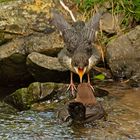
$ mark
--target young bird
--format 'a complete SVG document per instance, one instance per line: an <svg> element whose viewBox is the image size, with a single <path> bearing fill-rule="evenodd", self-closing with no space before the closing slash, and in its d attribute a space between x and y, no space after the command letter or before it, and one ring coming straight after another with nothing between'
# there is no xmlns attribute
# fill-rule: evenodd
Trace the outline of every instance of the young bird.
<svg viewBox="0 0 140 140"><path fill-rule="evenodd" d="M66 67L67 69L71 71L71 78L69 88L71 87L72 93L73 94L75 87L74 83L73 82L73 72L79 75L80 79L80 83L82 83L82 78L85 73L87 74L88 78L88 82L90 85L90 80L89 73L90 69L91 69L97 64L100 59L100 55L98 51L94 45L95 37L97 29L98 31L99 26L99 22L103 12L101 13L96 13L95 16L91 17L91 19L86 23L85 23L82 21L78 21L73 23L73 25L70 25L64 18L61 14L56 11L53 11L53 18L52 22L57 28L59 30L62 32L62 36L64 41L64 47L60 52L58 55L59 62L60 62L62 66Z"/></svg>

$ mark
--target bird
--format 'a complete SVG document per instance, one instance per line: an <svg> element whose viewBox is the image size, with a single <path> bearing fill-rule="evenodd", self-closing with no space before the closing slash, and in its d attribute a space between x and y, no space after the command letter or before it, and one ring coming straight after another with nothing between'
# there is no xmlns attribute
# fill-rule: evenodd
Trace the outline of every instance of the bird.
<svg viewBox="0 0 140 140"><path fill-rule="evenodd" d="M87 74L88 83L91 85L90 83L90 79L89 72L99 61L100 59L100 55L94 44L96 36L96 32L98 31L99 27L99 23L103 12L98 12L93 16L85 23L84 21L77 21L72 24L72 25L68 23L65 19L58 11L54 10L51 12L53 13L52 24L62 33L62 37L64 42L64 47L58 54L58 59L61 65L70 70L70 84L68 88L68 89L71 88L72 94L74 94L74 90L76 90L76 88L73 82L73 73L74 73L78 74L80 79L80 83L82 83L84 74Z"/></svg>
<svg viewBox="0 0 140 140"><path fill-rule="evenodd" d="M101 103L97 101L94 95L95 93L89 85L88 83L80 83L77 88L77 94L75 99L70 101L67 106L68 115L69 116L65 117L64 121L68 121L71 120L71 123L76 123L81 124L85 123L94 122L94 121L102 118L106 119L107 114L106 113Z"/></svg>
<svg viewBox="0 0 140 140"><path fill-rule="evenodd" d="M77 88L77 94L75 99L74 100L74 101L83 103L85 105L90 106L88 105L94 106L97 102L97 101L94 94L95 94L96 91L93 92L92 88L91 87L88 83L83 83L85 82L81 83L80 83Z"/></svg>
<svg viewBox="0 0 140 140"><path fill-rule="evenodd" d="M66 117L65 121L66 121L70 118L74 121L80 121L80 122L85 120L86 116L86 108L83 103L79 102L70 102L68 105L67 109L68 109L69 116Z"/></svg>

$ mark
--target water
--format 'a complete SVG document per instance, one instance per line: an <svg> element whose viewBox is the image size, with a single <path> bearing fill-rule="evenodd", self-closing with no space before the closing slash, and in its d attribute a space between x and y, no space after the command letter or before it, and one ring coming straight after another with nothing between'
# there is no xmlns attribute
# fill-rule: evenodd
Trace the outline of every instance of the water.
<svg viewBox="0 0 140 140"><path fill-rule="evenodd" d="M5 105L1 103L0 108L0 140L39 140L54 139L58 140L67 139L78 139L83 140L87 139L102 140L106 139L107 140L140 140L140 101L139 103L140 97L140 88L135 88L133 89L129 88L123 84L113 83L115 84L109 83L104 83L99 86L108 90L110 94L102 99L102 103L108 115L107 119L106 121L102 120L97 121L91 124L87 124L84 126L71 127L66 124L61 122L56 119L56 113L52 111L28 111L18 112L11 109Z"/></svg>

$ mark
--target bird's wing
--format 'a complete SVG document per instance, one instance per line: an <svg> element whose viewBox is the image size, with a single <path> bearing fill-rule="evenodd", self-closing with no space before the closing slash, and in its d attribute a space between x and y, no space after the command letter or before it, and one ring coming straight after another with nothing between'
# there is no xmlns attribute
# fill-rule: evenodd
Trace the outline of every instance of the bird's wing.
<svg viewBox="0 0 140 140"><path fill-rule="evenodd" d="M88 39L89 43L90 42L95 40L95 36L96 32L99 28L99 22L101 17L103 13L104 12L100 12L98 13L97 13L92 17L91 18L85 25L84 29L82 31L85 38Z"/></svg>
<svg viewBox="0 0 140 140"><path fill-rule="evenodd" d="M91 55L91 57L89 59L89 64L87 70L88 71L96 65L100 59L100 56L96 55Z"/></svg>
<svg viewBox="0 0 140 140"><path fill-rule="evenodd" d="M66 68L69 69L71 69L71 56L70 58L69 53L66 48L64 48L59 52L58 57L58 59L61 65Z"/></svg>
<svg viewBox="0 0 140 140"><path fill-rule="evenodd" d="M60 13L55 10L52 10L53 15L52 24L57 27L57 29L61 31L62 33L63 38L65 43L65 48L66 46L67 50L70 54L71 55L72 55L76 47L76 42L78 37L74 28L72 27L71 26L64 18Z"/></svg>
<svg viewBox="0 0 140 140"><path fill-rule="evenodd" d="M68 29L72 28L71 27L71 26L64 18L58 11L54 10L52 10L53 17L52 22L53 25L57 27L57 29L61 31L63 33Z"/></svg>

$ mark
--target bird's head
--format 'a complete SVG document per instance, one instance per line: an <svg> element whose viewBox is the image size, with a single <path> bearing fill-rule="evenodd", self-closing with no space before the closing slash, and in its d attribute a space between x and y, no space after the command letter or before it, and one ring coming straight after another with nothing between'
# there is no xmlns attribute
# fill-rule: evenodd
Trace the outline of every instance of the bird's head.
<svg viewBox="0 0 140 140"><path fill-rule="evenodd" d="M85 117L86 113L86 107L82 104L84 103L78 102L70 102L68 106L68 112L70 116L73 120L74 121L80 121L80 122L85 120L86 116Z"/></svg>
<svg viewBox="0 0 140 140"><path fill-rule="evenodd" d="M79 52L81 53L76 53L72 58L71 64L73 69L75 73L79 75L80 79L81 84L82 82L83 75L87 72L87 71L89 63L89 60L86 54L84 53L83 53Z"/></svg>

